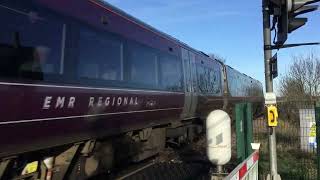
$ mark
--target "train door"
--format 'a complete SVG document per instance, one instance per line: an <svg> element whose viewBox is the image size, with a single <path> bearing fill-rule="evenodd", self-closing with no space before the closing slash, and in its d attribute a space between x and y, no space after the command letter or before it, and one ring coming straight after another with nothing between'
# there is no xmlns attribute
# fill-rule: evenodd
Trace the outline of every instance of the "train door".
<svg viewBox="0 0 320 180"><path fill-rule="evenodd" d="M198 87L197 80L196 63L196 59L195 54L189 51L190 62L191 72L191 83L192 81L191 88L191 97L192 101L190 109L190 112L194 117L195 115L198 102L197 85Z"/></svg>
<svg viewBox="0 0 320 180"><path fill-rule="evenodd" d="M189 51L185 49L182 48L182 56L184 71L184 79L185 85L184 83L185 91L185 96L184 107L182 115L182 118L190 118L194 117L195 108L194 101L194 89L195 89L193 85L194 84L193 79L194 81L193 71L194 67L192 61L192 54L194 56L194 54L189 53ZM194 59L193 57L194 61L195 61L195 57Z"/></svg>

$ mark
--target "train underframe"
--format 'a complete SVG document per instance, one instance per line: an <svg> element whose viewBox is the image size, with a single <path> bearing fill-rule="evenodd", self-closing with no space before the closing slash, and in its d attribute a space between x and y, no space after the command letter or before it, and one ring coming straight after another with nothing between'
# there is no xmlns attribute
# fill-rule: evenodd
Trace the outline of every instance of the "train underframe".
<svg viewBox="0 0 320 180"><path fill-rule="evenodd" d="M0 180L5 179L34 179L47 180L51 179L55 180L68 179L87 179L102 173L108 173L111 175L118 170L131 164L140 162L156 155L160 152L164 150L167 145L179 146L184 143L192 141L200 135L204 133L204 122L203 118L194 118L194 119L170 121L170 123L143 128L116 134L112 136L106 136L103 138L94 138L58 146L54 146L40 150L17 154L0 159ZM234 102L229 102L224 108L228 109L227 111L231 116L233 113ZM255 117L257 112L261 112L261 108L260 103L253 103L253 112ZM211 109L219 109L217 106Z"/></svg>
<svg viewBox="0 0 320 180"><path fill-rule="evenodd" d="M202 121L196 119L192 119L187 121L178 121L168 124L136 130L109 137L96 139L91 139L66 145L30 152L19 154L1 159L0 166L0 180L5 179L34 179L47 180L51 179L55 180L66 179L87 179L102 173L111 173L124 166L139 162L156 155L164 149L169 144L173 144L178 146L186 142L191 141L204 131Z"/></svg>

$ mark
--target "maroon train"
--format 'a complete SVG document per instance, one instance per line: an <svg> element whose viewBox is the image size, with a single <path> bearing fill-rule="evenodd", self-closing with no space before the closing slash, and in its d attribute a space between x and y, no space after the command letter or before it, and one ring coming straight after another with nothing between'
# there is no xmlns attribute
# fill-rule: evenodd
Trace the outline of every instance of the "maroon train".
<svg viewBox="0 0 320 180"><path fill-rule="evenodd" d="M208 56L149 26L104 2L96 0L1 0L0 5L0 18L3 25L0 29L0 115L0 179L21 178L60 179L67 177L75 179L87 178L100 172L112 169L118 165L128 161L140 161L161 151L167 139L178 142L195 137L202 129L202 121L210 111L217 109L230 110L234 103L244 101L253 102L255 111L259 111L263 93L261 83Z"/></svg>

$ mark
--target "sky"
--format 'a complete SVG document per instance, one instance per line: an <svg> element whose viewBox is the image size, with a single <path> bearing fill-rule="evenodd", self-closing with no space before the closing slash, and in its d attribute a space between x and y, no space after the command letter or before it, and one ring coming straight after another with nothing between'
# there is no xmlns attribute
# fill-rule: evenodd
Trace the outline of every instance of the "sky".
<svg viewBox="0 0 320 180"><path fill-rule="evenodd" d="M226 59L227 64L244 73L254 78L259 80L264 84L263 37L262 30L262 17L261 0L251 0L247 1L231 0L227 1L221 0L126 0L105 0L109 3L163 32L167 33L194 48L202 51L206 53L214 53ZM287 43L320 42L320 10L303 15L308 17L308 23L304 26L290 34ZM278 64L279 76L283 76L286 72L292 60L292 56L303 55L312 52L316 53L320 55L320 46L300 47L288 49L283 49L278 52L274 51L278 53ZM275 90L277 87L279 78L277 78L275 84Z"/></svg>

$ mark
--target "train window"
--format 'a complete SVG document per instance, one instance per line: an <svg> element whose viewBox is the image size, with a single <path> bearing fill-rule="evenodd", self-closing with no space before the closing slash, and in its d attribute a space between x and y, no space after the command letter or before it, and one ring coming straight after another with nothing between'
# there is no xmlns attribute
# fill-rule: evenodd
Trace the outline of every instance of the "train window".
<svg viewBox="0 0 320 180"><path fill-rule="evenodd" d="M198 86L199 92L203 93L204 94L210 94L217 95L221 94L221 77L219 68L217 67L210 68L205 66L206 65L198 64L197 65L197 71L199 80L197 81L199 82ZM212 64L211 64L212 66L214 65Z"/></svg>
<svg viewBox="0 0 320 180"><path fill-rule="evenodd" d="M198 91L197 86L198 82L197 81L197 71L195 67L196 67L195 57L196 59L196 57L194 53L190 52L190 61L191 59L190 67L192 67L191 69L192 73L191 78L192 76L192 88L194 92L197 92Z"/></svg>
<svg viewBox="0 0 320 180"><path fill-rule="evenodd" d="M207 83L206 70L201 64L197 64L197 68L198 80L198 91L202 93L208 92L207 91Z"/></svg>
<svg viewBox="0 0 320 180"><path fill-rule="evenodd" d="M209 72L210 70L209 74L210 84L210 92L214 93L212 94L217 94L219 90L217 86L218 84L218 79L217 75L215 71L210 69Z"/></svg>
<svg viewBox="0 0 320 180"><path fill-rule="evenodd" d="M90 30L86 28L82 28L80 31L79 46L79 52L78 61L79 59L78 68L78 73L79 77L83 78L103 80L122 80L122 68L123 46L121 42L105 34L101 34Z"/></svg>
<svg viewBox="0 0 320 180"><path fill-rule="evenodd" d="M182 83L183 83L182 77L183 79L182 72L182 62L177 57L171 56L167 55L169 56L161 56L160 61L160 81L161 87L167 90L177 91L181 91L183 87Z"/></svg>
<svg viewBox="0 0 320 180"><path fill-rule="evenodd" d="M190 59L188 51L184 49L182 49L182 57L184 66L185 78L186 91L189 92L193 91L192 90L192 74L191 70Z"/></svg>
<svg viewBox="0 0 320 180"><path fill-rule="evenodd" d="M154 87L158 84L157 71L157 54L150 49L149 48L138 45L138 44L131 43L129 44L128 53L128 60L127 65L128 69L127 74L128 72L128 80L133 83L138 84L140 84Z"/></svg>
<svg viewBox="0 0 320 180"><path fill-rule="evenodd" d="M220 68L216 68L214 69L210 69L210 82L211 86L210 93L217 95L221 94L221 79Z"/></svg>
<svg viewBox="0 0 320 180"><path fill-rule="evenodd" d="M198 84L199 90L199 92L202 92L204 94L212 94L214 93L214 89L213 91L216 82L215 81L216 78L214 72L209 68L202 64L199 64L197 68L198 75L199 81L199 86Z"/></svg>
<svg viewBox="0 0 320 180"><path fill-rule="evenodd" d="M64 25L56 20L48 14L32 10L34 7L29 3L15 3L10 1L0 4L0 20L3 25L0 30L0 76L8 78L26 78L36 80L40 80L44 79L44 76L48 74L62 74L61 64L63 56L62 53L62 44L64 40ZM17 4L21 7L12 6Z"/></svg>
<svg viewBox="0 0 320 180"><path fill-rule="evenodd" d="M240 96L239 93L241 92L237 89L239 85L239 81L240 82L237 78L237 74L235 70L230 67L229 66L227 70L228 78L228 82L229 90L231 94L231 96L237 97L235 96Z"/></svg>

